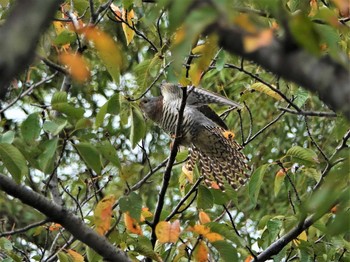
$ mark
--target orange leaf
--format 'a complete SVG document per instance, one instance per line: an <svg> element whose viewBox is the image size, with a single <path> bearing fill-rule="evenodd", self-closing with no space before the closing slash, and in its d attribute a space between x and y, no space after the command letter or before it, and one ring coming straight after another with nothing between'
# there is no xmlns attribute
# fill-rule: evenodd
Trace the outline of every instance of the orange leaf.
<svg viewBox="0 0 350 262"><path fill-rule="evenodd" d="M125 212L127 213L124 213L124 221L126 229L130 232L139 235L143 235L142 230L140 226L136 220L137 219L132 218L129 214L129 212Z"/></svg>
<svg viewBox="0 0 350 262"><path fill-rule="evenodd" d="M234 20L234 23L246 31L246 32L251 33L257 33L257 29L255 25L254 25L250 19L250 17L246 14L241 14L237 16L236 16Z"/></svg>
<svg viewBox="0 0 350 262"><path fill-rule="evenodd" d="M164 221L159 222L156 227L155 232L159 242L162 243L176 243L179 237L180 233L180 225L179 220L176 220L172 223Z"/></svg>
<svg viewBox="0 0 350 262"><path fill-rule="evenodd" d="M245 262L249 262L253 261L254 257L253 259L253 256L249 255L244 261Z"/></svg>
<svg viewBox="0 0 350 262"><path fill-rule="evenodd" d="M63 53L59 55L59 59L62 64L68 67L68 69L72 77L76 80L80 82L83 82L87 80L90 76L89 66L85 60L82 56L78 54L68 53Z"/></svg>
<svg viewBox="0 0 350 262"><path fill-rule="evenodd" d="M210 181L210 188L216 189L220 189L220 188L217 182L213 181Z"/></svg>
<svg viewBox="0 0 350 262"><path fill-rule="evenodd" d="M98 234L103 235L107 232L110 227L112 216L112 209L113 205L115 202L115 196L113 195L109 195L105 197L100 201L99 201L94 211L94 221L96 226L96 230Z"/></svg>
<svg viewBox="0 0 350 262"><path fill-rule="evenodd" d="M84 262L84 257L80 254L73 250L69 249L68 251L67 249L67 253L72 257L73 261L74 262Z"/></svg>
<svg viewBox="0 0 350 262"><path fill-rule="evenodd" d="M205 243L201 240L200 240L194 252L194 257L195 261L200 262L204 262L208 261L208 255L209 253L208 248Z"/></svg>
<svg viewBox="0 0 350 262"><path fill-rule="evenodd" d="M280 169L276 174L277 177L284 177L286 174L284 170L285 169Z"/></svg>
<svg viewBox="0 0 350 262"><path fill-rule="evenodd" d="M266 29L257 34L249 35L248 35L243 38L243 42L244 50L249 53L249 52L253 52L260 48L267 46L272 43L273 37L273 29Z"/></svg>
<svg viewBox="0 0 350 262"><path fill-rule="evenodd" d="M311 17L316 15L318 11L319 8L318 7L317 0L310 0L310 11L308 15L309 16Z"/></svg>
<svg viewBox="0 0 350 262"><path fill-rule="evenodd" d="M112 3L110 6L115 15L116 20L120 22L121 22L122 14L122 13L119 7Z"/></svg>
<svg viewBox="0 0 350 262"><path fill-rule="evenodd" d="M56 223L52 223L49 227L49 231L55 231L59 230L62 226L60 224Z"/></svg>
<svg viewBox="0 0 350 262"><path fill-rule="evenodd" d="M132 21L135 15L133 10L127 11L124 9L122 12L122 16L124 20L125 21L129 24L127 25L124 23L122 23L122 25L123 31L127 41L127 44L128 46L133 39L135 34L135 31L131 28L128 25L132 26L133 22L134 21Z"/></svg>
<svg viewBox="0 0 350 262"><path fill-rule="evenodd" d="M91 41L94 45L97 51L99 56L103 62L107 69L110 74L116 82L119 82L120 73L120 69L123 63L120 49L116 42L109 35L94 27L87 27L77 31L81 33L85 34L86 38Z"/></svg>
<svg viewBox="0 0 350 262"><path fill-rule="evenodd" d="M209 228L203 225L194 225L194 227L189 227L188 230L196 233L200 235L201 235L206 238L211 242L220 241L218 240L223 240L223 238L220 234L212 232L211 232Z"/></svg>
<svg viewBox="0 0 350 262"><path fill-rule="evenodd" d="M211 222L211 220L209 216L204 211L200 211L199 214L199 220L201 224L205 224Z"/></svg>

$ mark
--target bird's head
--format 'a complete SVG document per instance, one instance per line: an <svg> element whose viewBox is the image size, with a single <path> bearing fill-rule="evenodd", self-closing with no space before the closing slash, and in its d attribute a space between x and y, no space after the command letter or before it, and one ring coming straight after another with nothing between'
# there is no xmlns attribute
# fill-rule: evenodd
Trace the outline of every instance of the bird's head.
<svg viewBox="0 0 350 262"><path fill-rule="evenodd" d="M139 104L140 108L146 117L150 119L155 122L158 122L160 119L162 115L163 103L163 99L160 95L160 97L147 98L143 98L140 102Z"/></svg>

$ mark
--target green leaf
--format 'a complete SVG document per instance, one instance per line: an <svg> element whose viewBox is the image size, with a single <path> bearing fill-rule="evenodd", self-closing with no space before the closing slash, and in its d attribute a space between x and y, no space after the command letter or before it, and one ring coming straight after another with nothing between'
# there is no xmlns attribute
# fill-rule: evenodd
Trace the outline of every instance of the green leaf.
<svg viewBox="0 0 350 262"><path fill-rule="evenodd" d="M47 132L52 134L54 136L58 135L66 126L68 123L69 122L65 119L61 118L57 118L51 121L49 120L44 122L43 126L43 130Z"/></svg>
<svg viewBox="0 0 350 262"><path fill-rule="evenodd" d="M8 170L12 176L14 180L18 183L20 183L23 177L28 175L28 169L25 158L22 154L17 148L10 144L5 143L1 143L0 146L0 158L4 165Z"/></svg>
<svg viewBox="0 0 350 262"><path fill-rule="evenodd" d="M108 113L115 115L118 115L120 111L120 99L118 91L117 93L110 97L108 101L107 112Z"/></svg>
<svg viewBox="0 0 350 262"><path fill-rule="evenodd" d="M225 241L221 240L220 241L216 241L212 243L211 244L216 248L220 255L220 258L224 261L230 262L235 261L239 261L237 253L237 250L230 244Z"/></svg>
<svg viewBox="0 0 350 262"><path fill-rule="evenodd" d="M282 226L282 221L278 219L272 219L267 222L267 229L269 232L269 238L271 242L275 240L279 233Z"/></svg>
<svg viewBox="0 0 350 262"><path fill-rule="evenodd" d="M52 104L52 108L57 111L62 113L69 117L69 118L78 119L82 118L85 112L86 111L82 108L76 108L68 103L64 102L65 103L58 103Z"/></svg>
<svg viewBox="0 0 350 262"><path fill-rule="evenodd" d="M226 60L225 53L223 51L219 51L221 52L218 54L217 60L215 66L216 64L216 69L219 71L221 71L224 67Z"/></svg>
<svg viewBox="0 0 350 262"><path fill-rule="evenodd" d="M210 190L206 187L201 185L199 185L198 189L197 204L197 208L202 209L208 209L213 207L214 202L213 195L212 195Z"/></svg>
<svg viewBox="0 0 350 262"><path fill-rule="evenodd" d="M39 136L41 130L39 117L38 113L32 113L34 114L30 114L25 121L24 120L21 126L21 132L23 139L24 137L25 142L30 143L34 142Z"/></svg>
<svg viewBox="0 0 350 262"><path fill-rule="evenodd" d="M14 141L15 133L16 132L9 130L11 131L8 131L0 135L0 143L5 143L10 144Z"/></svg>
<svg viewBox="0 0 350 262"><path fill-rule="evenodd" d="M100 109L96 116L96 118L94 126L95 129L99 128L103 123L105 115L106 115L108 106L108 100Z"/></svg>
<svg viewBox="0 0 350 262"><path fill-rule="evenodd" d="M350 218L350 212L347 210L342 210L338 213L337 213L333 221L327 225L327 232L332 236L338 235L343 233L350 232L350 222L349 224Z"/></svg>
<svg viewBox="0 0 350 262"><path fill-rule="evenodd" d="M294 104L298 106L298 107L302 107L308 99L309 97L309 92L306 90L302 88L299 88L297 92L295 93L295 97Z"/></svg>
<svg viewBox="0 0 350 262"><path fill-rule="evenodd" d="M256 169L254 173L253 173L249 182L249 195L251 202L255 207L257 200L260 190L261 186L263 182L263 178L269 165L267 164L265 164Z"/></svg>
<svg viewBox="0 0 350 262"><path fill-rule="evenodd" d="M13 247L11 241L4 237L1 237L0 240L0 250L3 249L1 250L12 251L13 249Z"/></svg>
<svg viewBox="0 0 350 262"><path fill-rule="evenodd" d="M124 213L129 212L129 215L138 221L140 220L141 213L142 207L142 200L140 196L134 192L133 192L128 195L129 196L124 196L120 198L119 202L120 210Z"/></svg>
<svg viewBox="0 0 350 262"><path fill-rule="evenodd" d="M131 112L131 126L130 139L132 146L132 148L136 148L135 147L140 140L144 137L145 133L145 123L141 113L138 108L134 107L132 107Z"/></svg>
<svg viewBox="0 0 350 262"><path fill-rule="evenodd" d="M134 250L140 254L152 259L152 260L159 261L159 262L162 261L161 257L154 251L150 239L144 236L139 236L135 241L135 242L131 244L135 245L135 246Z"/></svg>
<svg viewBox="0 0 350 262"><path fill-rule="evenodd" d="M284 181L285 176L284 172L283 175L279 173L278 172L275 176L274 185L274 193L275 197L277 196L279 192Z"/></svg>
<svg viewBox="0 0 350 262"><path fill-rule="evenodd" d="M95 261L93 262L97 261L95 262L103 261L103 258L91 248L89 247L87 247L87 249L86 253L88 261Z"/></svg>
<svg viewBox="0 0 350 262"><path fill-rule="evenodd" d="M52 171L54 164L55 159L54 158L56 151L58 143L58 138L54 138L54 139L47 141L44 142L43 147L43 152L38 158L39 166L42 171L47 174L50 174Z"/></svg>
<svg viewBox="0 0 350 262"><path fill-rule="evenodd" d="M92 123L90 119L84 118L82 118L78 120L75 126L75 130L83 129L87 128L91 128L92 127Z"/></svg>
<svg viewBox="0 0 350 262"><path fill-rule="evenodd" d="M319 163L317 156L317 155L313 150L306 148L305 148L298 146L294 146L287 151L286 156L290 156L294 158L298 161L300 161L305 164L315 163Z"/></svg>
<svg viewBox="0 0 350 262"><path fill-rule="evenodd" d="M300 13L294 16L293 16L291 20L290 21L290 30L294 38L297 43L308 51L313 54L318 55L320 54L319 41L319 36L316 30L315 31L314 23L313 23L304 15Z"/></svg>
<svg viewBox="0 0 350 262"><path fill-rule="evenodd" d="M53 41L54 44L57 45L62 45L69 44L75 41L76 39L76 34L73 32L69 30L63 30Z"/></svg>
<svg viewBox="0 0 350 262"><path fill-rule="evenodd" d="M100 174L102 169L102 167L100 159L100 155L95 146L94 146L87 142L81 142L75 146L78 151L80 155L83 159L85 163L88 167L92 169L98 174Z"/></svg>
<svg viewBox="0 0 350 262"><path fill-rule="evenodd" d="M102 154L103 157L112 163L116 166L120 168L121 167L120 164L119 157L118 157L116 149L113 146L109 141L103 141L102 143L97 146L98 151Z"/></svg>
<svg viewBox="0 0 350 262"><path fill-rule="evenodd" d="M67 94L66 92L58 91L60 92L56 92L53 96L51 100L51 105L53 105L59 103L63 103L68 102L67 98Z"/></svg>
<svg viewBox="0 0 350 262"><path fill-rule="evenodd" d="M70 260L68 254L66 254L66 253L62 251L57 254L57 255L60 262L70 262Z"/></svg>

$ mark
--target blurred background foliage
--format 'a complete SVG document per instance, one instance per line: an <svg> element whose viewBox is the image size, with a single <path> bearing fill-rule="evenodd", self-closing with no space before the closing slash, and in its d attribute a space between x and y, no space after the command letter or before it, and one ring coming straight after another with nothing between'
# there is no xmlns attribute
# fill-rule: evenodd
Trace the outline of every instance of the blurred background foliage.
<svg viewBox="0 0 350 262"><path fill-rule="evenodd" d="M98 226L93 214L97 204L104 196L113 195L118 202L114 209L108 237L111 242L125 251L134 260L150 257L156 260L173 261L200 260L207 255L211 261L248 261L298 224L301 218L320 212L321 217L296 240L290 242L274 257L274 261L349 261L349 152L347 144L349 137L349 123L341 113L335 114L314 94L265 70L258 65L220 49L215 34L206 37L200 33L213 21L223 14L235 25L255 36L245 39L245 48L252 51L269 44L273 36L283 37L316 56L328 56L346 66L349 54L349 4L344 1L286 1L215 1L215 8L195 8L192 1L144 1L136 0L112 1L112 6L102 11L98 9L105 1L72 0L63 2L53 21L38 43L35 60L27 70L13 81L6 99L1 105L0 172L54 200L49 184L55 182L62 202L92 227ZM151 221L156 207L165 164L170 151L170 138L151 122L145 121L137 105L139 97L160 95L158 87L162 80L198 85L245 105L243 109L231 111L221 107L213 107L223 117L248 156L252 170L252 177L248 184L236 192L230 189L223 192L200 185L171 220L180 219L181 236L171 244L157 243L154 252L150 241L151 229L146 220ZM99 261L98 256L78 241L69 241L71 235L63 229L51 229L48 222L17 234L1 235L6 232L27 226L45 219L40 213L1 192L0 205L0 258L9 261L22 261L23 257L32 261L53 261L58 253L60 261L76 261L73 254L62 250L73 250L92 261ZM191 178L183 173L181 161L187 158L187 152L185 148L177 156L161 215L161 221L166 218L191 188L200 175L196 171ZM203 223L198 216L202 210L212 222L204 221L210 230L222 236L222 240L211 242L188 227ZM291 102L304 111L327 112L326 116L322 115L308 116L288 112ZM0 20L5 21L15 1L1 0ZM126 214L140 227L140 231L132 232ZM139 219L146 209L149 213L145 220Z"/></svg>

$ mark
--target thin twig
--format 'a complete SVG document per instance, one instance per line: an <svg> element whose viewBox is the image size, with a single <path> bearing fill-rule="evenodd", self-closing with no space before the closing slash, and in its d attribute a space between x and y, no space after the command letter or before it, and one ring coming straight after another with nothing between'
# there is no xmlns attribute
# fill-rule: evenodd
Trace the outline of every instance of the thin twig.
<svg viewBox="0 0 350 262"><path fill-rule="evenodd" d="M16 229L14 230L1 233L0 232L0 237L4 237L13 235L25 232L31 229L36 227L41 226L51 221L48 217L47 219L41 220L43 221L36 222L32 224L31 224L19 229Z"/></svg>
<svg viewBox="0 0 350 262"><path fill-rule="evenodd" d="M305 116L309 116L326 117L337 117L337 114L333 112L327 112L309 111L295 111L291 109L282 107L278 107L279 110L287 112L293 114L301 115Z"/></svg>
<svg viewBox="0 0 350 262"><path fill-rule="evenodd" d="M164 204L164 200L167 189L169 184L172 168L177 154L178 148L180 144L182 125L184 109L185 109L187 97L187 87L182 87L183 94L181 104L179 110L176 129L175 136L172 149L167 163L165 173L164 171L163 181L159 195L158 201L156 207L154 214L154 218L152 222L152 233L151 240L152 246L154 246L157 238L155 232L155 228L159 221L160 217Z"/></svg>
<svg viewBox="0 0 350 262"><path fill-rule="evenodd" d="M0 110L0 114L2 113L11 107L19 100L30 93L37 87L49 81L54 78L57 74L57 72L56 72L50 76L45 78L38 82L32 85L27 89L24 91L16 98L10 102L9 101L8 105Z"/></svg>
<svg viewBox="0 0 350 262"><path fill-rule="evenodd" d="M201 177L199 177L197 181L195 183L187 193L178 203L171 213L166 217L165 221L169 221L173 216L179 213L178 211L182 205L192 194L193 192L197 192L197 188L200 183L201 182L203 178ZM196 197L192 198L195 199L195 198ZM182 209L181 213L183 211Z"/></svg>
<svg viewBox="0 0 350 262"><path fill-rule="evenodd" d="M304 119L306 128L308 135L311 140L313 145L316 147L323 157L328 164L329 160L325 153L323 151L318 144L317 144L312 135L309 128L307 116L305 116Z"/></svg>

